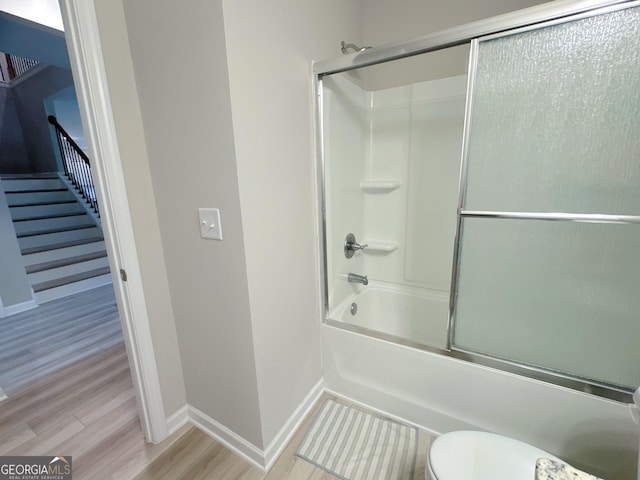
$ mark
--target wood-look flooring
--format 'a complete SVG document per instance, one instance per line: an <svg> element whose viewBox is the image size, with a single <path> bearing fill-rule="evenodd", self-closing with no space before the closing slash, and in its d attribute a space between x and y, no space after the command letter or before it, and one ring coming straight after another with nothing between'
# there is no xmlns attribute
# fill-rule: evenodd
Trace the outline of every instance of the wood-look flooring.
<svg viewBox="0 0 640 480"><path fill-rule="evenodd" d="M121 339L115 346L107 347L107 343L93 343L89 334L79 337L89 355L61 355L56 359L44 340L56 335L52 330L41 336L43 350L58 366L50 370L45 362L40 362L35 381L15 383L7 400L0 402L0 455L68 455L73 457L73 480L128 480L330 480L336 477L295 456L295 451L322 402L318 402L304 421L271 470L266 474L196 428L184 426L159 445L147 444L139 425L136 403L125 349ZM423 480L425 463L431 437L422 430L419 435L417 466L413 480ZM95 298L84 305L86 315L102 311L105 306L93 309ZM16 365L16 378L26 374L26 367L21 370ZM69 341L69 332L61 336ZM41 324L46 322L40 317Z"/></svg>
<svg viewBox="0 0 640 480"><path fill-rule="evenodd" d="M325 398L332 397L325 395L317 403L305 419L272 468L266 474L259 469L251 465L196 428L192 428L183 435L155 461L136 476L134 480L310 480L334 480L338 478L296 456L295 452ZM425 464L432 437L426 432L420 429L418 439L418 451L415 474L412 480L425 480Z"/></svg>
<svg viewBox="0 0 640 480"><path fill-rule="evenodd" d="M90 357L24 387L0 404L0 455L72 455L74 480L111 479L168 480L328 480L336 477L293 455L321 403L317 404L305 420L270 471L266 474L196 428L186 425L159 445L146 443L139 425L135 400L126 354L122 344ZM421 431L419 437L419 454L414 480L424 479L424 463L431 439L429 435Z"/></svg>
<svg viewBox="0 0 640 480"><path fill-rule="evenodd" d="M129 479L152 462L188 429L184 428L161 445L146 444L139 423L135 398L125 348L122 344L91 356L74 364L24 386L0 404L0 455L71 455L73 460L73 480L92 479Z"/></svg>
<svg viewBox="0 0 640 480"><path fill-rule="evenodd" d="M33 309L0 319L0 387L9 397L26 383L43 378L59 370L123 342L121 326L112 285L106 285L64 298L45 303Z"/></svg>

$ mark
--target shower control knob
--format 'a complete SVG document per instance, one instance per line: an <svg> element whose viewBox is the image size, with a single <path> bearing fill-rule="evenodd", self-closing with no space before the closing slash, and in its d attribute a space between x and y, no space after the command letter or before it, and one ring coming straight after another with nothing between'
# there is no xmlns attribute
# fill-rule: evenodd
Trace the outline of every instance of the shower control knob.
<svg viewBox="0 0 640 480"><path fill-rule="evenodd" d="M344 247L344 254L347 259L351 258L357 250L361 250L368 246L367 244L361 245L356 242L356 238L353 233L349 233L345 238Z"/></svg>

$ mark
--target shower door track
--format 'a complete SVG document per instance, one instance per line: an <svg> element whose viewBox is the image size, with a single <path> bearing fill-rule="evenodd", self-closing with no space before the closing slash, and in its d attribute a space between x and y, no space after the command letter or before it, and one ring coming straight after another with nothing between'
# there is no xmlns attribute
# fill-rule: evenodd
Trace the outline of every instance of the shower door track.
<svg viewBox="0 0 640 480"><path fill-rule="evenodd" d="M315 62L313 66L314 75L320 77L378 64L469 43L471 40L538 25L542 23L551 24L564 22L569 17L573 20L612 11L638 3L637 0L566 0L540 5L447 29L407 41L396 42L369 48L361 52L342 56L338 58Z"/></svg>
<svg viewBox="0 0 640 480"><path fill-rule="evenodd" d="M600 382L596 380L569 375L562 372L544 367L515 362L507 359L470 351L454 346L448 349L444 349L426 345L386 333L364 327L330 319L326 319L325 324L329 326L386 342L475 364L480 366L492 368L505 372L579 391L622 403L633 403L632 393L626 388L611 384Z"/></svg>

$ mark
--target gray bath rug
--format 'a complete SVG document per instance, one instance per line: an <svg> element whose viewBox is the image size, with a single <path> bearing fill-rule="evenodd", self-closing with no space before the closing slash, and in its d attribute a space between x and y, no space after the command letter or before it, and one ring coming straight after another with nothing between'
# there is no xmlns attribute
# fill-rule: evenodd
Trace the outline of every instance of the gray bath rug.
<svg viewBox="0 0 640 480"><path fill-rule="evenodd" d="M324 403L296 452L297 456L344 480L411 480L414 476L418 441L418 433L416 428L385 418L363 412L329 399Z"/></svg>

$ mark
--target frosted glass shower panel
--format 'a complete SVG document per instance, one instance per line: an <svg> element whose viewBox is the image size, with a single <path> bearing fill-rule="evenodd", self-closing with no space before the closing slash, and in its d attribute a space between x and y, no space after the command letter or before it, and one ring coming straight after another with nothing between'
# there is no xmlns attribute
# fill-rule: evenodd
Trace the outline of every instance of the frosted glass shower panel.
<svg viewBox="0 0 640 480"><path fill-rule="evenodd" d="M469 141L468 183L465 209L472 210L625 214L636 215L640 212L640 142L637 137L640 111L640 7L628 9L479 42Z"/></svg>
<svg viewBox="0 0 640 480"><path fill-rule="evenodd" d="M456 348L536 366L606 383L633 388L640 384L640 349L637 344L640 334L640 296L637 289L640 284L640 224L604 224L507 219L464 218L462 227L454 341Z"/></svg>

